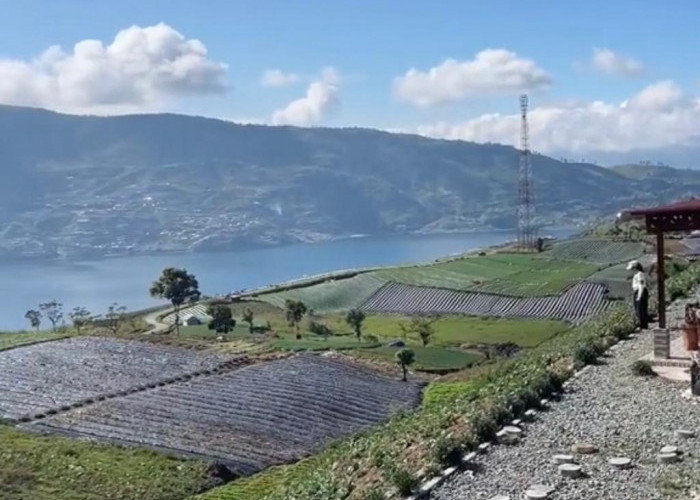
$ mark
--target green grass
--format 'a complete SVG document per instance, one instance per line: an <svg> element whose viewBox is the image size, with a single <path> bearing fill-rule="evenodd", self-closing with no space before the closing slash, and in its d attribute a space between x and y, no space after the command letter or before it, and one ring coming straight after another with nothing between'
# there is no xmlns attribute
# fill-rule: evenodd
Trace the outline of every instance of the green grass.
<svg viewBox="0 0 700 500"><path fill-rule="evenodd" d="M0 498L11 500L124 500L128 499L151 500L173 500L185 498L215 484L207 471L207 465L201 462L175 459L141 449L94 444L58 437L37 435L0 425Z"/></svg>
<svg viewBox="0 0 700 500"><path fill-rule="evenodd" d="M306 336L301 339L291 338L286 338L276 339L270 342L269 346L274 349L289 351L305 351L342 350L377 347L378 343L371 343L364 341L357 341L356 338L350 335L333 335L324 340L322 337L316 337Z"/></svg>
<svg viewBox="0 0 700 500"><path fill-rule="evenodd" d="M431 343L441 345L454 345L476 343L498 343L513 342L524 348L534 347L569 328L564 322L549 320L511 319L448 316L440 319L433 324L434 334ZM408 322L409 318L386 316L371 316L366 319L364 331L382 338L401 338L403 334L400 325ZM417 337L411 340L419 341Z"/></svg>
<svg viewBox="0 0 700 500"><path fill-rule="evenodd" d="M576 240L565 241L555 244L552 249L542 254L542 256L550 259L571 260L601 264L613 264L621 262L625 262L640 257L644 252L644 247L641 242L619 241L613 241L605 239L574 239Z"/></svg>
<svg viewBox="0 0 700 500"><path fill-rule="evenodd" d="M416 345L409 345L406 347L415 352L415 363L412 367L419 370L457 370L465 368L481 360L482 356L473 352L467 352L449 349L430 345L425 347ZM395 363L395 354L401 349L392 347L378 347L374 348L359 349L352 353L358 356Z"/></svg>
<svg viewBox="0 0 700 500"><path fill-rule="evenodd" d="M260 295L258 299L284 309L286 299L301 301L309 308L319 313L337 312L354 308L360 305L380 288L385 282L370 274L365 273L347 279L331 281L307 287Z"/></svg>
<svg viewBox="0 0 700 500"><path fill-rule="evenodd" d="M57 333L45 332L38 332L5 333L0 333L0 351L10 348L50 340L56 340L70 336L71 335Z"/></svg>
<svg viewBox="0 0 700 500"><path fill-rule="evenodd" d="M390 268L370 273L386 281L394 281L419 286L429 286L454 289L527 296L557 294L563 291L572 284L597 271L599 266L588 263L569 261L545 260L533 255L517 254L495 254L491 255L467 257L459 260L426 266Z"/></svg>

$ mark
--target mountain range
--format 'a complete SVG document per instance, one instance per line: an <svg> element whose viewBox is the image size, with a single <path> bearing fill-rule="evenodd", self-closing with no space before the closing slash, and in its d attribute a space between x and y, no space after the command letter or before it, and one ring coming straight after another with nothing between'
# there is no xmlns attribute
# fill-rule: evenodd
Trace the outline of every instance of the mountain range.
<svg viewBox="0 0 700 500"><path fill-rule="evenodd" d="M170 114L135 115L103 117L66 115L40 109L0 106L0 167L4 181L0 185L0 258L86 257L150 252L222 250L336 238L359 234L393 234L461 231L515 227L519 150L509 146L443 140L357 128L332 129L237 124L216 119ZM562 162L541 154L532 155L537 223L552 225L577 224L631 206L674 200L700 191L700 171L646 166L602 167L585 163Z"/></svg>

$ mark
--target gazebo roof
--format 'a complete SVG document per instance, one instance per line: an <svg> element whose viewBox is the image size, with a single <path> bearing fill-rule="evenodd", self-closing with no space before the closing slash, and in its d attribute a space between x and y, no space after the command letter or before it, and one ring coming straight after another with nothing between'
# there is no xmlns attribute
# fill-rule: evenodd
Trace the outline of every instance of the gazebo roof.
<svg viewBox="0 0 700 500"><path fill-rule="evenodd" d="M694 213L700 215L700 199L692 199L690 200L643 209L638 209L630 211L629 214L636 217L641 216L651 216L662 215L666 216L671 215L681 215Z"/></svg>
<svg viewBox="0 0 700 500"><path fill-rule="evenodd" d="M678 231L690 231L700 229L700 199L693 199L685 201L643 209L638 209L627 212L631 217L644 217L646 220L646 228L648 233L658 233Z"/></svg>

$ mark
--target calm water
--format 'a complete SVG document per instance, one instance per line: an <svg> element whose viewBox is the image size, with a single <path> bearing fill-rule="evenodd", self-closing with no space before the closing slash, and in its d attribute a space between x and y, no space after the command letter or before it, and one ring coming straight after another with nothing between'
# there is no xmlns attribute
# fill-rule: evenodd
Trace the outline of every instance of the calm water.
<svg viewBox="0 0 700 500"><path fill-rule="evenodd" d="M83 262L40 264L0 264L0 329L26 329L25 311L45 301L55 299L63 303L66 311L75 306L85 306L94 314L103 313L111 302L118 302L131 310L152 306L161 303L149 297L148 288L164 267L184 267L198 278L202 292L209 295L256 287L309 275L341 269L421 262L453 254L501 243L514 238L510 232L482 232L468 234L366 238L235 252L126 257ZM545 231L555 237L567 237L574 232L570 229Z"/></svg>

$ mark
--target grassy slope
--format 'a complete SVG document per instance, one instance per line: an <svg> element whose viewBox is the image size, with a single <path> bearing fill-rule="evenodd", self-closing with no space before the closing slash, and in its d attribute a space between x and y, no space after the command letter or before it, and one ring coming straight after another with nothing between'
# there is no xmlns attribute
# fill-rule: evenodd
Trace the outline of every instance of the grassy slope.
<svg viewBox="0 0 700 500"><path fill-rule="evenodd" d="M516 295L543 295L560 293L571 284L597 271L599 266L586 263L568 261L544 260L532 255L514 254L494 254L485 256L476 256L430 266L395 268L385 269L374 273L383 280L400 282L420 286L430 286L463 290L469 290Z"/></svg>
<svg viewBox="0 0 700 500"><path fill-rule="evenodd" d="M61 334L40 331L40 332L3 333L0 333L0 351L9 348L51 340L56 340L70 336L67 334Z"/></svg>
<svg viewBox="0 0 700 500"><path fill-rule="evenodd" d="M412 368L423 370L455 370L465 368L481 360L482 356L476 353L448 349L430 346L425 347L414 345L407 346L415 353L415 362ZM367 348L354 351L353 355L395 363L395 354L401 349L392 347L379 347L377 348Z"/></svg>
<svg viewBox="0 0 700 500"><path fill-rule="evenodd" d="M201 491L214 484L207 471L207 466L203 462L179 460L144 450L88 443L52 436L47 437L23 432L0 425L0 499L17 500L124 500L128 499L151 500L172 500L181 499Z"/></svg>
<svg viewBox="0 0 700 500"><path fill-rule="evenodd" d="M602 239L578 239L574 240L559 242L550 250L541 255L545 258L587 262L598 264L609 265L628 261L640 257L644 252L644 247L641 242L623 241L613 241Z"/></svg>
<svg viewBox="0 0 700 500"><path fill-rule="evenodd" d="M435 332L431 343L441 345L456 345L470 343L498 343L513 342L522 347L533 347L569 328L565 323L552 320L523 320L488 318L464 317L455 316L442 318L433 324ZM370 316L365 322L365 331L381 337L400 338L403 332L400 327L401 322L407 322L408 318L384 316ZM412 340L418 341L416 337Z"/></svg>

